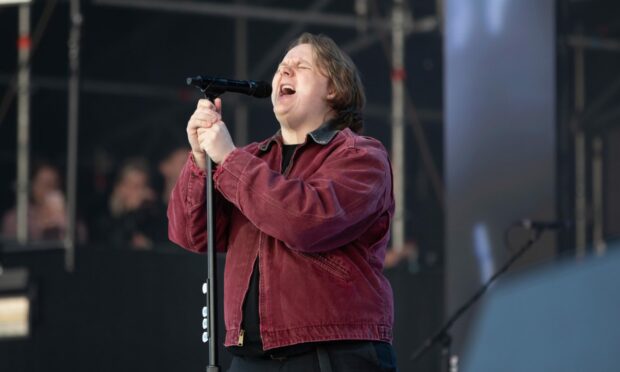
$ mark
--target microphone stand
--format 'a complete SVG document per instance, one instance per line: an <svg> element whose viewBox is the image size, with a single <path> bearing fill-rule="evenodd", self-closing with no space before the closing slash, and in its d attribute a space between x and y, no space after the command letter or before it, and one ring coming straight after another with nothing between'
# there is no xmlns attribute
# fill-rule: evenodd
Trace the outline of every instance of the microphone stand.
<svg viewBox="0 0 620 372"><path fill-rule="evenodd" d="M214 209L213 163L212 159L207 154L206 175L206 202L207 234L207 252L208 268L207 279L203 286L203 292L206 296L206 305L202 310L204 331L202 337L204 343L209 342L209 364L206 372L219 372L217 349L218 334L217 329L216 293L217 289L216 282L216 262L214 233L215 235ZM247 94L259 98L269 97L272 91L271 85L265 82L241 81L213 78L199 76L194 78L186 78L186 84L197 87L204 94L206 98L212 102L219 96L227 91Z"/></svg>
<svg viewBox="0 0 620 372"><path fill-rule="evenodd" d="M202 341L209 344L207 372L219 372L217 346L218 335L217 324L217 313L216 302L217 298L216 271L215 237L214 204L213 165L212 159L207 154L206 170L206 202L207 248L207 277L206 281L203 285L202 291L206 296L206 306L202 308L203 322L202 326L204 331L202 335ZM206 98L212 102L223 92L214 92L206 88L201 90L204 94ZM188 81L188 85L192 84Z"/></svg>
<svg viewBox="0 0 620 372"><path fill-rule="evenodd" d="M411 360L415 361L425 354L437 344L441 344L442 356L442 363L441 372L458 372L458 357L451 355L452 336L449 332L454 323L478 301L496 279L508 270L514 262L520 258L525 253L537 242L545 228L533 227L531 230L532 234L526 243L505 262L503 266L498 269L464 304L453 313L440 329L427 339L423 343L411 356Z"/></svg>

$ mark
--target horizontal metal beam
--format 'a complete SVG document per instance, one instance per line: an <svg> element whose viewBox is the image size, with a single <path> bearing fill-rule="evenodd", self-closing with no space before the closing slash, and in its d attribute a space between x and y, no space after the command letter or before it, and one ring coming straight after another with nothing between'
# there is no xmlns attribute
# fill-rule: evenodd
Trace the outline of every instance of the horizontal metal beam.
<svg viewBox="0 0 620 372"><path fill-rule="evenodd" d="M81 92L95 94L125 96L130 96L142 98L157 98L173 100L180 100L189 93L190 95L195 91L199 94L198 90L183 86L179 89L175 89L171 87L155 85L119 82L114 82L101 80L83 79L80 88ZM31 89L33 92L39 89L44 89L56 91L68 91L68 82L66 77L37 76L32 78ZM14 83L12 74L0 74L0 85L10 86ZM181 85L185 82L180 82Z"/></svg>
<svg viewBox="0 0 620 372"><path fill-rule="evenodd" d="M342 49L350 55L352 55L371 46L371 45L385 37L390 38L389 30L382 30L372 33L367 33L346 44L342 45ZM414 23L414 27L405 30L405 36L408 36L413 33L418 33L431 32L437 29L439 25L438 26L437 18L433 16L428 16L420 19L416 19Z"/></svg>
<svg viewBox="0 0 620 372"><path fill-rule="evenodd" d="M83 78L80 92L90 94L111 95L153 99L160 99L181 102L193 101L203 97L198 90L180 85L179 89L168 86L97 80ZM31 89L34 93L39 89L43 89L55 91L67 91L68 83L66 78L39 76L32 76L31 81ZM386 105L368 103L365 108L364 115L370 117L384 119L389 123L390 113L390 108ZM440 110L417 108L417 114L423 122L440 122L444 119ZM10 86L13 82L10 74L0 73L0 86ZM271 107L258 100L251 99L250 107ZM228 101L233 101L239 96L231 95Z"/></svg>
<svg viewBox="0 0 620 372"><path fill-rule="evenodd" d="M95 0L94 3L98 5L113 6L129 8L185 13L248 19L285 23L302 23L340 28L347 28L356 29L360 23L360 18L354 15L350 15L330 13L324 13L319 11L297 10L281 8L256 6L241 4L235 4L189 1L143 0ZM435 29L437 25L436 20L429 23L427 19L418 28L417 23L406 16L405 29L419 30L421 32L427 32ZM390 19L372 18L365 21L368 27L379 29L391 29L391 23Z"/></svg>
<svg viewBox="0 0 620 372"><path fill-rule="evenodd" d="M32 2L32 0L0 0L0 7L2 6L19 5L24 4L28 4Z"/></svg>
<svg viewBox="0 0 620 372"><path fill-rule="evenodd" d="M587 49L602 50L609 51L620 52L620 40L592 37L587 37L579 35L572 35L567 38L568 45L572 47L579 47Z"/></svg>

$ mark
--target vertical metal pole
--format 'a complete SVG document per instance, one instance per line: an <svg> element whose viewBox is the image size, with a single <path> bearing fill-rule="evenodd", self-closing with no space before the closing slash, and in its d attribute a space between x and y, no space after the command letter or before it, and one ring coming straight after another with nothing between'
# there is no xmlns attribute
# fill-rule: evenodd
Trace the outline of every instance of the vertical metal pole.
<svg viewBox="0 0 620 372"><path fill-rule="evenodd" d="M392 248L400 251L403 247L405 242L405 204L404 159L404 141L405 137L404 130L404 111L405 107L404 86L405 73L404 64L404 17L403 0L394 0L392 12L392 131L392 154L394 193L396 207L392 227Z"/></svg>
<svg viewBox="0 0 620 372"><path fill-rule="evenodd" d="M17 230L17 239L20 244L26 244L28 240L29 179L29 149L30 141L29 137L30 117L29 113L30 109L30 59L31 49L30 26L30 5L19 5L18 46L18 76L17 80L18 102L18 115L17 119L18 123L17 134L17 203L16 208Z"/></svg>
<svg viewBox="0 0 620 372"><path fill-rule="evenodd" d="M593 245L597 255L603 255L606 250L606 244L603 233L604 220L603 201L603 142L600 137L596 137L593 141L592 175L592 195L593 223Z"/></svg>
<svg viewBox="0 0 620 372"><path fill-rule="evenodd" d="M435 0L436 19L439 25L438 29L443 36L444 32L444 0Z"/></svg>
<svg viewBox="0 0 620 372"><path fill-rule="evenodd" d="M578 121L575 130L574 144L575 148L575 246L577 257L583 257L586 252L587 226L586 211L586 160L585 135L582 129L582 123ZM575 98L575 109L577 117L583 112L585 105L584 47L578 44L575 48Z"/></svg>
<svg viewBox="0 0 620 372"><path fill-rule="evenodd" d="M216 224L215 217L214 193L215 193L213 181L213 160L205 153L207 155L206 174L206 219L207 235L207 277L206 281L203 285L203 293L206 294L206 305L203 309L203 327L204 331L202 337L203 343L208 342L208 364L206 368L206 372L219 372L218 342L217 316L218 312L217 297L216 251L215 242L215 228ZM213 102L217 96L205 92L205 97Z"/></svg>
<svg viewBox="0 0 620 372"><path fill-rule="evenodd" d="M69 78L68 93L68 113L67 166L67 231L64 239L65 253L65 266L67 271L73 271L75 262L76 217L77 181L78 130L79 120L79 92L80 60L79 58L82 16L80 12L80 0L71 0L70 5L70 18L71 26L68 43Z"/></svg>
<svg viewBox="0 0 620 372"><path fill-rule="evenodd" d="M248 69L247 66L247 20L242 18L237 18L235 22L235 70L236 78L241 79L247 78ZM248 143L248 108L246 104L239 102L235 108L235 143L242 146ZM238 0L238 2L243 2L243 0Z"/></svg>
<svg viewBox="0 0 620 372"><path fill-rule="evenodd" d="M214 207L214 201L213 168L213 161L207 157L206 176L206 193L207 215L207 241L208 245L207 250L208 262L206 287L207 307L207 328L203 335L203 341L209 343L208 347L209 363L206 368L206 372L219 372L219 358L217 346L218 346L217 313L217 281L216 266L215 227L216 225Z"/></svg>
<svg viewBox="0 0 620 372"><path fill-rule="evenodd" d="M366 33L368 30L368 0L355 0L354 8L357 19L357 23L356 28L358 33Z"/></svg>

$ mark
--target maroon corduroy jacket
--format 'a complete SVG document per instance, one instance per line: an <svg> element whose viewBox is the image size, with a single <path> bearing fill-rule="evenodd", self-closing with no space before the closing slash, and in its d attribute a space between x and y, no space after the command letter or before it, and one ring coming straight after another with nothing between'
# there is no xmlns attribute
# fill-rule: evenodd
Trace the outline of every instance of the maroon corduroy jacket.
<svg viewBox="0 0 620 372"><path fill-rule="evenodd" d="M225 346L238 345L243 339L242 308L255 260L259 256L260 285L259 290L260 333L265 350L301 343L334 340L376 340L392 342L393 297L391 288L382 271L394 206L391 168L386 150L378 140L358 135L347 129L337 131L325 125L308 135L306 142L297 148L287 169L281 172L282 138L278 133L267 140L234 150L214 172L216 215L216 249L227 252L224 279L224 314L226 330ZM170 240L191 251L206 252L205 193L205 174L190 156L171 195L168 211Z"/></svg>

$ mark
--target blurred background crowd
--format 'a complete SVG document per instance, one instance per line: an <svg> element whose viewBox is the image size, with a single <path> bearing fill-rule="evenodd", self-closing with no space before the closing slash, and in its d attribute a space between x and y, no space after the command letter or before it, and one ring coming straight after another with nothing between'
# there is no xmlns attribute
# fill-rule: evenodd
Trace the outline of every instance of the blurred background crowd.
<svg viewBox="0 0 620 372"><path fill-rule="evenodd" d="M165 249L168 245L166 211L169 196L179 174L189 155L189 148L181 145L170 149L158 162L153 163L144 157L134 157L122 161L116 169L96 170L92 179L90 204L78 212L76 233L78 243L82 245L89 243L102 244L111 248L146 250L155 249ZM28 237L32 242L43 241L62 241L65 237L67 225L66 200L63 185L63 172L60 167L47 161L35 162L32 169L30 197L28 215ZM15 240L17 228L15 207L5 211L2 218L2 238L7 241Z"/></svg>
<svg viewBox="0 0 620 372"><path fill-rule="evenodd" d="M91 245L114 249L123 249L170 252L179 249L168 240L166 212L170 194L182 169L190 156L190 147L179 144L163 152L163 157L153 165L146 157L132 157L122 161L117 169L110 169L109 173L102 170L93 174L90 202L85 211L80 210L76 220L76 240L79 246ZM28 239L31 244L44 243L61 244L67 233L67 213L62 168L48 161L37 161L32 168L28 213ZM17 230L16 208L15 206L3 212L0 239L10 245L16 240ZM413 257L417 252L414 242L408 242L401 250L389 250L385 263L387 269L393 267L403 260Z"/></svg>

